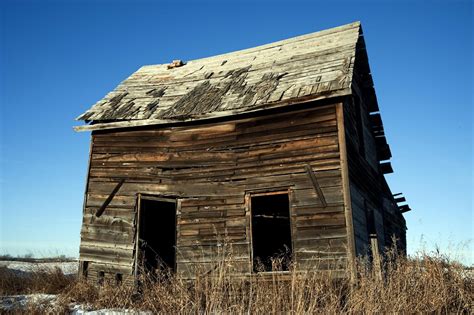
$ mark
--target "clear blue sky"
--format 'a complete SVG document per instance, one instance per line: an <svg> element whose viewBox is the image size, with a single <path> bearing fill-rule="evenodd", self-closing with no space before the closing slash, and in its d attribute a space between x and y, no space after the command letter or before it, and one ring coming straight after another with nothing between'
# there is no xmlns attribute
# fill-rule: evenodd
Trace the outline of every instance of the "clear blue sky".
<svg viewBox="0 0 474 315"><path fill-rule="evenodd" d="M471 1L422 1L418 2L374 1L369 2L313 1L207 1L172 2L104 1L91 2L69 1L1 1L0 104L1 145L0 150L0 252L15 254L32 253L36 255L63 254L77 257L90 134L73 132L74 119L141 66L147 64L167 63L174 59L189 60L259 45L360 20L363 26L377 94L388 140L392 150L394 173L387 176L393 192L403 192L414 211L407 213L409 253L424 246L431 250L436 244L449 254L463 254L463 261L472 265L473 220L472 207L473 185L472 175L473 117L473 9Z"/></svg>

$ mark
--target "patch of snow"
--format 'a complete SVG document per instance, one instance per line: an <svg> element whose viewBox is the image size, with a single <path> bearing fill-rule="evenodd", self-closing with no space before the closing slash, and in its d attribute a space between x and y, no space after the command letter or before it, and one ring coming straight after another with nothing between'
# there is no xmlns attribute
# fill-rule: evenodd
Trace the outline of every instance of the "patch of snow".
<svg viewBox="0 0 474 315"><path fill-rule="evenodd" d="M64 274L76 274L78 270L78 265L79 265L77 261L71 262L32 262L10 261L0 261L0 267L5 267L9 269L21 272L32 272L43 271L50 272L54 271L56 267L60 268Z"/></svg>
<svg viewBox="0 0 474 315"><path fill-rule="evenodd" d="M0 297L0 313L20 311L25 311L29 304L37 305L41 305L47 309L54 306L57 300L57 295L49 294L31 294L29 295L18 295L4 296ZM75 315L128 315L132 314L141 315L151 315L153 312L147 312L130 309L106 309L94 310L93 308L78 304L72 304L70 307L70 314Z"/></svg>
<svg viewBox="0 0 474 315"><path fill-rule="evenodd" d="M153 313L151 312L147 312L128 309L107 309L93 310L86 308L84 310L83 306L79 305L75 305L69 309L71 310L71 315L123 315L128 314L128 315L132 314L143 315L149 315Z"/></svg>
<svg viewBox="0 0 474 315"><path fill-rule="evenodd" d="M54 304L57 298L57 295L49 294L32 294L28 295L23 295L1 296L0 299L0 311L12 311L26 308L28 304L32 303L35 304Z"/></svg>

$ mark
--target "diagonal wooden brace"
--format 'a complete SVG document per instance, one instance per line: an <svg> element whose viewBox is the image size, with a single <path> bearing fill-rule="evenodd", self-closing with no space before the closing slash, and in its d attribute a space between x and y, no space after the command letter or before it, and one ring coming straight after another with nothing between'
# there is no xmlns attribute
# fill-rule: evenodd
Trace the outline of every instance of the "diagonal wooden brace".
<svg viewBox="0 0 474 315"><path fill-rule="evenodd" d="M313 171L310 165L306 163L305 168L306 172L309 177L318 196L324 208L325 206L326 208L327 204L324 195L317 180L316 176Z"/></svg>
<svg viewBox="0 0 474 315"><path fill-rule="evenodd" d="M102 215L106 208L112 200L125 181L125 179L122 179L116 186L111 193L104 202L102 206L98 209L95 215L96 217L100 217Z"/></svg>

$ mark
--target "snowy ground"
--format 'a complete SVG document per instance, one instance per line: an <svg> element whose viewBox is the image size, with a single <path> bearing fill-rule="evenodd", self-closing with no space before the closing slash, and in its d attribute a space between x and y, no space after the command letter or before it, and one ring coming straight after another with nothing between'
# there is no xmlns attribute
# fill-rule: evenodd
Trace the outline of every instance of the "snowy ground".
<svg viewBox="0 0 474 315"><path fill-rule="evenodd" d="M73 274L77 273L78 269L78 261L66 262L33 262L11 261L0 261L0 267L5 267L19 273L25 273L39 271L54 271L56 267L60 268L64 274Z"/></svg>
<svg viewBox="0 0 474 315"><path fill-rule="evenodd" d="M127 314L128 315L132 314L137 315L150 315L153 313L149 312L145 312L133 310L121 310L105 309L90 311L86 311L79 308L77 309L72 309L72 315L123 315Z"/></svg>
<svg viewBox="0 0 474 315"><path fill-rule="evenodd" d="M43 271L53 271L57 268L60 268L64 274L76 274L78 270L78 261L66 262L33 262L11 261L0 261L0 268L4 267L11 270L19 275L26 276L31 272ZM54 306L57 299L57 295L51 294L30 294L26 295L22 295L0 296L0 313L7 312L13 312L16 310L21 309L25 310L30 303L33 303L37 305ZM131 310L116 310L110 309L92 310L80 305L70 305L70 314L77 315L98 315L139 314L150 314L152 313L139 312Z"/></svg>
<svg viewBox="0 0 474 315"><path fill-rule="evenodd" d="M57 299L57 295L49 294L31 294L27 295L17 295L0 297L0 313L7 312L15 312L15 310L27 310L28 304L33 303L36 305L43 305L45 312L49 313L47 310L55 305ZM150 312L140 312L133 310L121 310L107 309L95 310L79 305L70 305L70 314L75 315L115 315L128 314L126 315L135 314L153 314Z"/></svg>
<svg viewBox="0 0 474 315"><path fill-rule="evenodd" d="M4 296L0 297L0 312L6 311L12 311L20 309L25 309L29 303L40 304L47 304L54 303L56 299L56 295L46 294L32 294L28 295L22 295Z"/></svg>
<svg viewBox="0 0 474 315"><path fill-rule="evenodd" d="M6 296L0 297L0 313L7 312L13 312L20 309L25 310L28 306L29 303L33 303L37 305L45 305L45 312L49 313L47 310L49 306L54 306L57 299L57 295L47 294L31 294L29 295L22 295ZM70 305L70 315L120 315L124 314L128 315L133 314L148 315L153 313L150 312L141 312L133 310L118 310L110 309L92 310L82 306L83 305Z"/></svg>
<svg viewBox="0 0 474 315"><path fill-rule="evenodd" d="M43 272L53 272L56 268L60 268L63 273L67 275L77 273L78 267L78 261L66 262L34 262L12 261L5 261L0 261L0 268L3 267L9 269L19 276L27 277L29 273L42 271ZM44 305L55 303L57 296L50 294L31 294L27 295L22 295L0 296L0 314L4 311L13 311L16 309L25 309L29 303L40 304L46 304Z"/></svg>

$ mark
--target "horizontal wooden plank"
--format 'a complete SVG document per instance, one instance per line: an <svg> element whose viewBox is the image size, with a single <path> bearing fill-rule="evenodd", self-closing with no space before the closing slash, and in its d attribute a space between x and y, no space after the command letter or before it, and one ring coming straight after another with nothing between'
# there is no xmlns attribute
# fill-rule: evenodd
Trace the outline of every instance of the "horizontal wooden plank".
<svg viewBox="0 0 474 315"><path fill-rule="evenodd" d="M130 212L130 209L133 209L136 203L136 197L132 196L124 196L116 195L107 206L108 208L123 209ZM109 196L105 194L93 194L89 193L87 196L87 207L101 207L107 198Z"/></svg>
<svg viewBox="0 0 474 315"><path fill-rule="evenodd" d="M335 270L344 273L348 263L347 258L342 257L332 258L315 258L311 257L306 259L298 259L298 267L302 269L317 270Z"/></svg>
<svg viewBox="0 0 474 315"><path fill-rule="evenodd" d="M114 241L116 240L109 241L103 240L105 239L95 240L91 240L83 238L81 238L81 247L86 248L94 248L96 247L101 249L114 251L127 252L127 253L133 250L134 246L132 242L128 243L125 243L121 244Z"/></svg>
<svg viewBox="0 0 474 315"><path fill-rule="evenodd" d="M132 251L116 250L105 249L93 247L80 247L80 260L90 261L107 264L111 264L118 265L126 267L132 267L133 263Z"/></svg>
<svg viewBox="0 0 474 315"><path fill-rule="evenodd" d="M104 214L110 217L115 218L120 218L126 220L124 221L132 222L136 215L135 210L135 208L131 208L117 207L108 206L105 211ZM100 207L91 207L87 206L83 212L87 215L95 215L95 214L99 208ZM88 223L91 223L91 220L89 220ZM92 224L95 222L97 221L93 221Z"/></svg>
<svg viewBox="0 0 474 315"><path fill-rule="evenodd" d="M185 278L194 278L199 275L208 274L212 275L214 270L216 273L221 268L225 268L227 274L241 274L250 272L250 260L246 260L236 261L229 259L225 265L220 265L218 261L211 261L189 262L177 263L177 273L180 277Z"/></svg>
<svg viewBox="0 0 474 315"><path fill-rule="evenodd" d="M114 277L116 273L120 273L125 276L131 276L133 272L133 270L130 266L126 266L114 264L101 263L97 262L89 262L88 270L89 272L89 277L94 277L95 279L97 271L103 271L106 275L114 275Z"/></svg>
<svg viewBox="0 0 474 315"><path fill-rule="evenodd" d="M130 227L130 228L134 226L134 224L133 219L121 217L116 216L106 215L105 214L100 217L97 217L93 214L91 214L85 213L83 217L83 222L85 222L90 225L103 226L111 226Z"/></svg>
<svg viewBox="0 0 474 315"><path fill-rule="evenodd" d="M345 225L341 225L339 226L336 225L332 226L328 226L310 227L300 228L296 231L295 235L296 241L303 240L314 240L325 239L340 238L347 235L347 231Z"/></svg>

